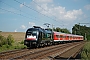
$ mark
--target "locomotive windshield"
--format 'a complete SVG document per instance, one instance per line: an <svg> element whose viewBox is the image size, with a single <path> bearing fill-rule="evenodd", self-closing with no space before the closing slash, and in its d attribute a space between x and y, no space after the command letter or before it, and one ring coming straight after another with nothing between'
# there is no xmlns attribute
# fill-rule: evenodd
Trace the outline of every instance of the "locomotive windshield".
<svg viewBox="0 0 90 60"><path fill-rule="evenodd" d="M30 35L36 36L37 35L37 31L27 31L27 34Z"/></svg>
<svg viewBox="0 0 90 60"><path fill-rule="evenodd" d="M28 39L32 39L37 40L38 32L38 30L36 29L28 29L26 33L26 38Z"/></svg>

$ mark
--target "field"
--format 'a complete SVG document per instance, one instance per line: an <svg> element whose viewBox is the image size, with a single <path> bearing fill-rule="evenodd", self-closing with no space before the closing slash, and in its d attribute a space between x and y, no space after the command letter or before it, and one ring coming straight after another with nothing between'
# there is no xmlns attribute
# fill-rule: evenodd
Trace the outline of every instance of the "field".
<svg viewBox="0 0 90 60"><path fill-rule="evenodd" d="M5 37L9 36L7 35L12 35L12 37L13 37L15 41L20 42L25 39L25 32L0 32L0 36L1 35Z"/></svg>
<svg viewBox="0 0 90 60"><path fill-rule="evenodd" d="M0 47L0 52L11 50L17 49L21 49L27 47L24 45L25 33L26 32L0 32L0 35L5 37L2 39L4 41L6 41L8 36L11 35L13 35L11 36L15 39L13 40L14 42L13 41L11 45L5 44L1 46ZM5 40L3 39L6 38ZM2 37L1 36L1 38L2 38ZM1 42L1 39L0 41Z"/></svg>

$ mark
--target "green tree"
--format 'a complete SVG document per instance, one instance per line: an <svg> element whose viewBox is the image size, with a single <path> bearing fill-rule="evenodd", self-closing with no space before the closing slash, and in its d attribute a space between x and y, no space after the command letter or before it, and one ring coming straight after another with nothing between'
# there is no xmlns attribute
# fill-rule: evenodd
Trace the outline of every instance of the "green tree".
<svg viewBox="0 0 90 60"><path fill-rule="evenodd" d="M58 27L52 29L55 31L65 33L69 33L70 35L70 31L68 29L64 28L62 29Z"/></svg>
<svg viewBox="0 0 90 60"><path fill-rule="evenodd" d="M58 26L56 29L57 32L61 32L61 30Z"/></svg>
<svg viewBox="0 0 90 60"><path fill-rule="evenodd" d="M54 29L53 27L53 31L56 31L55 27Z"/></svg>
<svg viewBox="0 0 90 60"><path fill-rule="evenodd" d="M80 35L84 36L84 40L86 35L87 40L90 40L90 27L85 26L87 25L82 26L77 24L75 24L72 29L72 34Z"/></svg>
<svg viewBox="0 0 90 60"><path fill-rule="evenodd" d="M76 23L74 27L73 25L72 32L72 34L80 35L79 30L80 28L78 27L81 27L77 24Z"/></svg>
<svg viewBox="0 0 90 60"><path fill-rule="evenodd" d="M61 32L65 33L69 33L70 35L70 31L68 29L64 28L65 29L61 29Z"/></svg>

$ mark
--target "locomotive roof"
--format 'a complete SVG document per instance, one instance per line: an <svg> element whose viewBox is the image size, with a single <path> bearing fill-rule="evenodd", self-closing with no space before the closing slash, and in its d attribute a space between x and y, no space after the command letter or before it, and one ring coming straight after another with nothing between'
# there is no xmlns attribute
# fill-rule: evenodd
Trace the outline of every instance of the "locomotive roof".
<svg viewBox="0 0 90 60"><path fill-rule="evenodd" d="M50 30L45 30L46 33L54 33Z"/></svg>
<svg viewBox="0 0 90 60"><path fill-rule="evenodd" d="M47 33L52 33L52 31L43 29L39 27L33 27L35 28L30 28L26 31L31 30L33 31L34 30L42 31L40 32Z"/></svg>
<svg viewBox="0 0 90 60"><path fill-rule="evenodd" d="M30 28L27 30L38 30L43 32L45 30L41 28Z"/></svg>

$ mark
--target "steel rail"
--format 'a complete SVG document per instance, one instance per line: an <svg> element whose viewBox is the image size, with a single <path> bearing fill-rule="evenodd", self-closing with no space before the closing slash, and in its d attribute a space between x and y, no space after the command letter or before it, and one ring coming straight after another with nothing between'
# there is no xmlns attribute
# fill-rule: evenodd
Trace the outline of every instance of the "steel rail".
<svg viewBox="0 0 90 60"><path fill-rule="evenodd" d="M23 52L28 51L28 49L20 49L18 50L13 50L0 53L0 59L5 59L9 58L9 55L11 55Z"/></svg>
<svg viewBox="0 0 90 60"><path fill-rule="evenodd" d="M82 43L81 41L81 43L74 45L73 46L68 48L69 49L65 49L61 52L55 54L57 55L54 54L49 56L49 57L54 59L54 58L58 59L56 58L59 57L59 59L63 59L61 58L66 59L67 59L67 60L71 58L75 58L77 54L75 53L77 53L81 50L80 49L82 49L84 45L83 43L85 42ZM73 49L76 49L79 48L79 50L76 51ZM73 53L70 51L74 51ZM70 56L70 54L71 54L71 55Z"/></svg>
<svg viewBox="0 0 90 60"><path fill-rule="evenodd" d="M29 59L33 59L39 57L41 55L42 57L41 53L44 54L46 54L45 51L51 51L53 50L53 52L56 50L59 50L66 47L65 46L67 47L68 45L71 46L72 44L73 43L69 43L67 44L61 45L63 44L53 47L49 47L49 48L38 51L31 53L25 54L21 56L18 56L10 59L18 59L25 58L29 56ZM59 47L60 47L60 48L59 49ZM56 49L56 48L57 48L58 49ZM49 53L50 52L48 52L48 53ZM36 55L35 56L35 54L36 54Z"/></svg>
<svg viewBox="0 0 90 60"><path fill-rule="evenodd" d="M85 43L80 45L81 46L79 50L78 50L72 54L71 54L70 58L69 56L67 60L69 60L76 57L79 52L80 52L83 47ZM79 47L78 45L77 48Z"/></svg>

